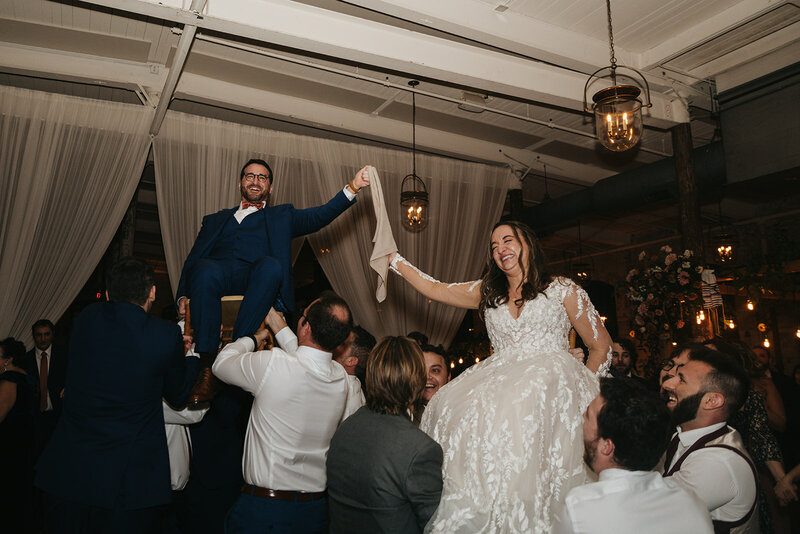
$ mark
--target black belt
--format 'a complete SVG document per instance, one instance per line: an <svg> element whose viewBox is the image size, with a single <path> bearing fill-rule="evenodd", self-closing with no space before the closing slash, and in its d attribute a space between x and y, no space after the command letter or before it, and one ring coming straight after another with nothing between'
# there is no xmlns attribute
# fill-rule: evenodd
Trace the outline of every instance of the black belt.
<svg viewBox="0 0 800 534"><path fill-rule="evenodd" d="M244 484L241 489L242 493L262 498L296 502L307 502L319 500L327 497L327 491L315 492L305 492L286 490L275 490L256 486L249 484Z"/></svg>

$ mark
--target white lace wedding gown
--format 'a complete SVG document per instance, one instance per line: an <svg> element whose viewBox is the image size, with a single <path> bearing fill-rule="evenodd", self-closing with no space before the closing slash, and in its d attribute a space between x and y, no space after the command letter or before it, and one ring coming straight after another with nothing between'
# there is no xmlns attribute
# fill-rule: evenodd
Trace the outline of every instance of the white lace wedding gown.
<svg viewBox="0 0 800 534"><path fill-rule="evenodd" d="M569 354L568 334L571 326L563 301L566 297L578 298L576 320L589 321L596 336L599 317L584 291L567 278L551 282L543 294L525 304L518 318L514 320L506 305L486 310L485 319L494 354L442 388L431 400L423 415L420 427L443 447L444 455L444 485L440 505L424 531L439 533L549 533L552 520L570 489L585 482L587 474L583 461L582 413L598 392L597 377Z"/></svg>

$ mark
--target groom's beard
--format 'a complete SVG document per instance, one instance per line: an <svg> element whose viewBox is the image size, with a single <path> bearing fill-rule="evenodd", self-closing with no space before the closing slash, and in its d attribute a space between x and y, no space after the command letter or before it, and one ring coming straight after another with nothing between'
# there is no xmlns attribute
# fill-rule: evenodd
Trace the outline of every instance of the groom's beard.
<svg viewBox="0 0 800 534"><path fill-rule="evenodd" d="M700 391L700 392L685 398L678 402L673 410L671 415L673 425L678 426L697 417L698 410L706 391Z"/></svg>

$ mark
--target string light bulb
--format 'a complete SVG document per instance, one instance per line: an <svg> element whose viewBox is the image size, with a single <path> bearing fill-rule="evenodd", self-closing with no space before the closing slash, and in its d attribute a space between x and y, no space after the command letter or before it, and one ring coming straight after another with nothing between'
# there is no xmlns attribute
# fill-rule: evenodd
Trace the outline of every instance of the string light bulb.
<svg viewBox="0 0 800 534"><path fill-rule="evenodd" d="M475 358L475 363L479 363L480 362L480 358L478 357Z"/></svg>
<svg viewBox="0 0 800 534"><path fill-rule="evenodd" d="M763 345L765 348L769 348L771 345L769 339L765 337L763 341Z"/></svg>
<svg viewBox="0 0 800 534"><path fill-rule="evenodd" d="M726 325L730 330L735 329L736 326L734 320L731 318L730 318L726 320Z"/></svg>
<svg viewBox="0 0 800 534"><path fill-rule="evenodd" d="M458 362L459 364L463 364L463 358L459 358Z"/></svg>
<svg viewBox="0 0 800 534"><path fill-rule="evenodd" d="M800 338L800 328L798 328L795 333L796 337Z"/></svg>
<svg viewBox="0 0 800 534"><path fill-rule="evenodd" d="M455 368L455 362L450 362L450 367L451 369Z"/></svg>
<svg viewBox="0 0 800 534"><path fill-rule="evenodd" d="M746 306L749 311L753 311L755 307L753 302L749 299L747 299L746 304Z"/></svg>

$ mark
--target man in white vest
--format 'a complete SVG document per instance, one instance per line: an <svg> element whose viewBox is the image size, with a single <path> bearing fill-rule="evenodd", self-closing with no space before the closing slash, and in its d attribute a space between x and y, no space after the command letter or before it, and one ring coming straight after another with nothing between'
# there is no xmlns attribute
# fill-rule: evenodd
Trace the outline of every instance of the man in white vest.
<svg viewBox="0 0 800 534"><path fill-rule="evenodd" d="M693 491L704 501L711 515L715 531L735 534L760 532L756 510L757 494L756 469L743 444L740 434L726 423L729 416L737 411L745 400L749 386L748 376L737 362L723 353L707 349L693 352L690 360L676 369L662 385L667 397L667 406L672 411L673 421L678 427L665 456L664 475Z"/></svg>

